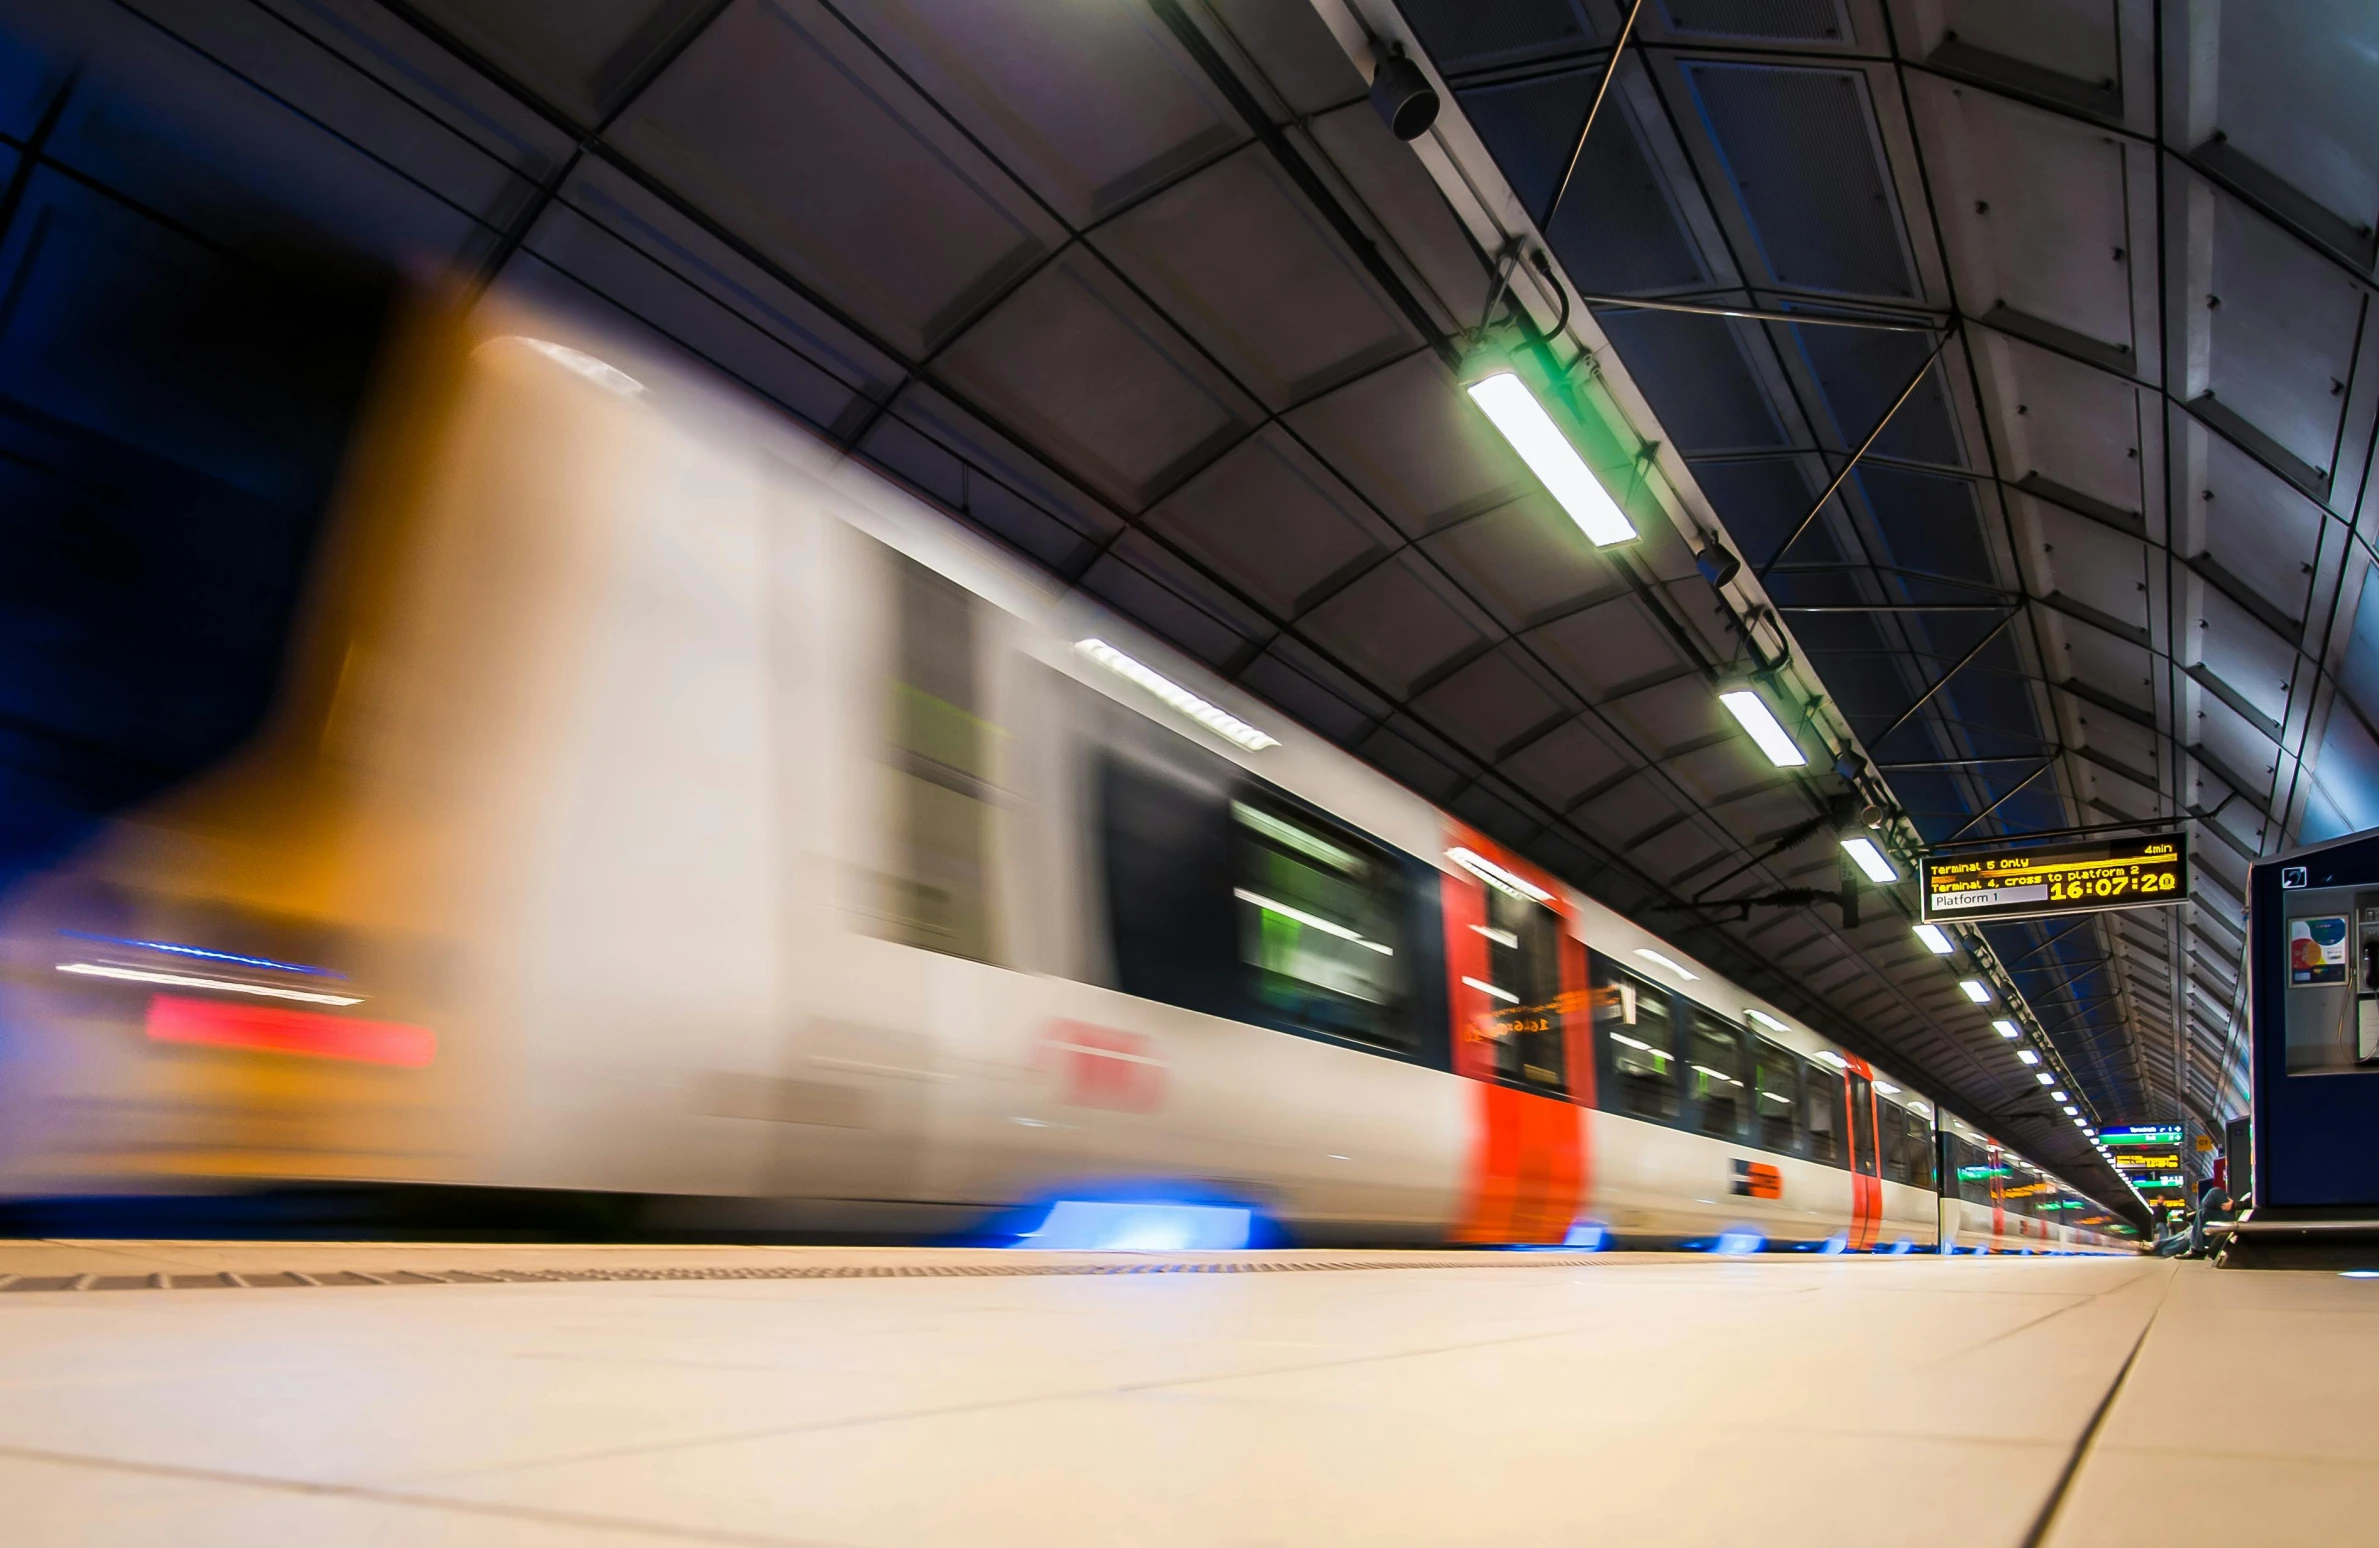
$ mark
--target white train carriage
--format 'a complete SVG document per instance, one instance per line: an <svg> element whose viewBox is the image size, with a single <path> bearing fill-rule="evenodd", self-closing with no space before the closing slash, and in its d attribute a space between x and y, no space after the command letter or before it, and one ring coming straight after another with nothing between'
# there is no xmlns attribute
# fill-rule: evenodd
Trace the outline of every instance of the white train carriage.
<svg viewBox="0 0 2379 1548"><path fill-rule="evenodd" d="M1117 1241L1219 1240L1260 1219L1305 1240L2102 1250L2122 1244L2068 1220L1940 1189L1934 1104L1280 716L974 538L936 510L805 436L651 362L485 309L467 324L423 328L380 411L280 714L249 755L125 821L10 906L0 1185L17 1196L239 1181L410 1181L769 1201L786 1225L931 1233L1003 1218L1129 1223Z"/></svg>

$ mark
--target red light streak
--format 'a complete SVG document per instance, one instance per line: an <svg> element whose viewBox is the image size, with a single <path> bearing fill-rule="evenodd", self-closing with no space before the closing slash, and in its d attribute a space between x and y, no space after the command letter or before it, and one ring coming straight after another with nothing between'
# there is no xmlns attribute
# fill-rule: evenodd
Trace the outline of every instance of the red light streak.
<svg viewBox="0 0 2379 1548"><path fill-rule="evenodd" d="M436 1055L436 1036L429 1028L400 1023L357 1019L344 1016L158 994L149 1000L145 1031L150 1040L411 1068L427 1067Z"/></svg>

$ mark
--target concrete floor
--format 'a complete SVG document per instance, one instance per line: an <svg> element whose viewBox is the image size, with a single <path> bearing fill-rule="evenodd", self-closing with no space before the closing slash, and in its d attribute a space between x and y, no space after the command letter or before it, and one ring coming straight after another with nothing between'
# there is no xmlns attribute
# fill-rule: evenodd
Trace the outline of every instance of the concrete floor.
<svg viewBox="0 0 2379 1548"><path fill-rule="evenodd" d="M1281 1253L1207 1257L1200 1272L1162 1272L1188 1260L804 1249L112 1244L1 1244L0 1375L0 1538L12 1544L619 1544L1530 1544L1627 1543L2156 1545L2379 1542L2379 1284L2324 1274L2244 1274L2160 1261ZM575 1283L368 1283L373 1276L565 1272L621 1276Z"/></svg>

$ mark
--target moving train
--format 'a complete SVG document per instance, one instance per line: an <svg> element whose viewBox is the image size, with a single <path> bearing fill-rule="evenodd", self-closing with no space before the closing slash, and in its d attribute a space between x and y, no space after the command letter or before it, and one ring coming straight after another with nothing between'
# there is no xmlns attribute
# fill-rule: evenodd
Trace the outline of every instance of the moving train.
<svg viewBox="0 0 2379 1548"><path fill-rule="evenodd" d="M0 924L0 1195L25 1198L332 1181L623 1192L803 1230L931 1236L996 1228L1035 1246L1198 1247L1271 1240L1885 1251L2132 1251L2107 1213L1896 1080L989 544L919 498L655 354L490 300L420 315L392 346L271 723L226 767L126 818L7 900Z"/></svg>

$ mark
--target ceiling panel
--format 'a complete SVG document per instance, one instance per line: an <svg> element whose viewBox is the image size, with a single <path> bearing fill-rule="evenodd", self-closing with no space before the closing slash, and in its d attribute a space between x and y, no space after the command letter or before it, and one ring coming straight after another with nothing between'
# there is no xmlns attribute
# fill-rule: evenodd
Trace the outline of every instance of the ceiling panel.
<svg viewBox="0 0 2379 1548"><path fill-rule="evenodd" d="M611 136L637 163L683 190L729 228L903 351L921 354L1065 241L1065 228L820 6L808 0L741 0L713 23L620 118Z"/></svg>
<svg viewBox="0 0 2379 1548"><path fill-rule="evenodd" d="M975 399L1099 493L1129 509L1139 509L1181 482L1255 428L1263 411L1138 296L1079 247L1052 260L945 351L936 364L936 376Z"/></svg>
<svg viewBox="0 0 2379 1548"><path fill-rule="evenodd" d="M1978 316L2007 311L2124 356L2136 356L2132 289L2137 267L2153 278L2154 232L2135 235L2129 224L2128 180L2134 173L2125 142L2096 126L1983 91L1932 80L1917 91L1918 121L1945 175L1939 208L1962 302Z"/></svg>
<svg viewBox="0 0 2379 1548"><path fill-rule="evenodd" d="M2372 58L2366 45L2371 13L2361 0L2296 0L2279 7L2224 6L2213 51L2211 135L2322 210L2366 245L2379 211L2379 96L2371 91Z"/></svg>
<svg viewBox="0 0 2379 1548"><path fill-rule="evenodd" d="M709 0L415 0L421 10L464 43L513 74L583 123L593 125L609 114L639 82L647 68L685 40L712 8Z"/></svg>
<svg viewBox="0 0 2379 1548"><path fill-rule="evenodd" d="M1248 137L1224 96L1145 5L1069 6L1039 26L1012 8L961 0L846 0L845 14L1002 165L1016 174L1073 226L1082 227Z"/></svg>
<svg viewBox="0 0 2379 1548"><path fill-rule="evenodd" d="M1413 699L1413 708L1431 723L1451 734L1460 744L1494 758L1573 713L1576 708L1543 680L1513 648L1491 651L1464 666Z"/></svg>
<svg viewBox="0 0 2379 1548"><path fill-rule="evenodd" d="M1527 473L1459 393L1448 370L1435 357L1423 353L1393 364L1288 415L1288 422L1394 522L1411 535L1513 500L1529 487Z"/></svg>
<svg viewBox="0 0 2379 1548"><path fill-rule="evenodd" d="M1685 794L1713 813L1745 799L1757 800L1773 783L1773 768L1738 736L1675 755L1664 762L1662 768ZM1727 824L1745 837L1757 829L1743 829L1730 820Z"/></svg>
<svg viewBox="0 0 2379 1548"><path fill-rule="evenodd" d="M1788 442L1773 403L1745 357L1739 325L1712 317L1648 312L1616 312L1602 321L1604 331L1629 364L1633 379L1681 450L1692 455L1782 447Z"/></svg>
<svg viewBox="0 0 2379 1548"><path fill-rule="evenodd" d="M1616 850L1626 850L1648 834L1677 820L1682 811L1669 783L1656 773L1643 769L1612 785L1601 788L1568 810L1568 814L1585 830Z"/></svg>
<svg viewBox="0 0 2379 1548"><path fill-rule="evenodd" d="M1690 666L1671 638L1634 598L1620 596L1542 626L1531 635L1533 642L1577 690L1594 703L1625 696L1638 688L1690 673Z"/></svg>
<svg viewBox="0 0 2379 1548"><path fill-rule="evenodd" d="M1274 424L1247 438L1150 512L1148 524L1207 562L1277 616L1290 617L1333 580L1346 578L1401 541L1396 533L1287 432Z"/></svg>
<svg viewBox="0 0 2379 1548"><path fill-rule="evenodd" d="M2323 520L2321 507L2228 441L2205 436L2196 443L2203 460L2194 500L2185 495L2176 505L2180 523L2176 539L2185 558L2208 560L2231 592L2265 606L2255 609L2267 624L2292 635L2306 616Z"/></svg>
<svg viewBox="0 0 2379 1548"><path fill-rule="evenodd" d="M1696 104L1755 239L1765 274L1779 284L1815 291L1912 299L1917 292L1882 160L1866 78L1861 71L1700 60L1684 67Z"/></svg>
<svg viewBox="0 0 2379 1548"><path fill-rule="evenodd" d="M1304 631L1402 698L1433 672L1483 647L1492 637L1492 623L1459 599L1428 565L1408 551L1378 565L1314 608L1301 623Z"/></svg>
<svg viewBox="0 0 2379 1548"><path fill-rule="evenodd" d="M1629 736L1636 746L1653 758L1662 759L1708 741L1728 736L1731 723L1704 681L1697 676L1674 678L1618 695L1601 705L1605 718Z"/></svg>
<svg viewBox="0 0 2379 1548"><path fill-rule="evenodd" d="M1547 235L1550 243L1578 284L1601 293L1685 289L1708 281L1709 272L1665 183L1655 175L1640 132L1623 105L1612 105L1605 132L1591 137L1572 177L1572 188ZM1468 88L1460 94L1464 111L1505 170L1518 196L1533 210L1545 207L1568 167L1576 133L1602 79L1599 67L1580 68Z"/></svg>
<svg viewBox="0 0 2379 1548"><path fill-rule="evenodd" d="M1288 181L1272 155L1246 149L1133 208L1100 230L1092 240L1271 410L1282 410L1420 347L1422 341Z"/></svg>
<svg viewBox="0 0 2379 1548"><path fill-rule="evenodd" d="M2363 313L2363 289L2322 257L2226 195L2212 194L2211 267L2203 294L2192 299L2205 320L2207 362L2198 388L2322 481L2334 466L2346 383L2353 375L2353 357Z"/></svg>
<svg viewBox="0 0 2379 1548"><path fill-rule="evenodd" d="M1624 585L1612 567L1550 498L1538 491L1450 525L1422 540L1421 548L1507 629L1524 629L1535 621L1573 610Z"/></svg>
<svg viewBox="0 0 2379 1548"><path fill-rule="evenodd" d="M2002 334L1983 336L1982 365L1996 388L1993 421L2004 448L2003 475L2017 486L2122 527L2144 532L2146 466L2141 455L2140 392L2120 377ZM2033 397L2040 398L2042 412L2033 413Z"/></svg>
<svg viewBox="0 0 2379 1548"><path fill-rule="evenodd" d="M1558 809L1565 808L1586 793L1635 765L1630 757L1582 719L1572 719L1557 726L1511 754L1500 764L1503 771L1524 789Z"/></svg>

